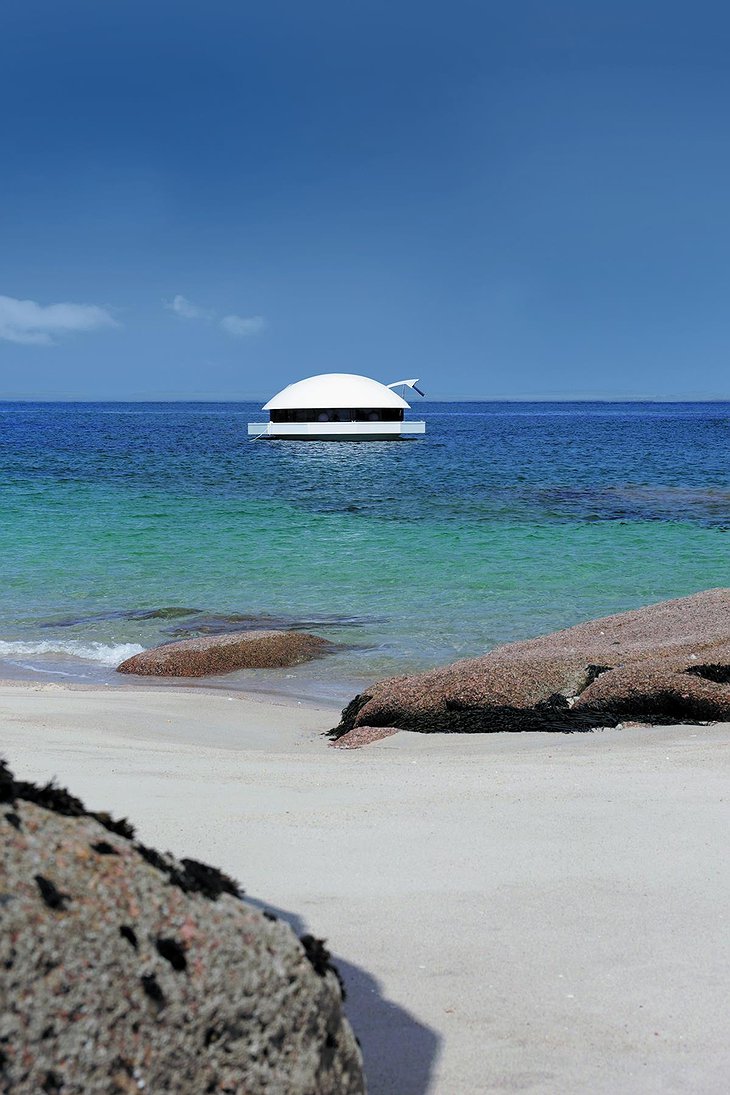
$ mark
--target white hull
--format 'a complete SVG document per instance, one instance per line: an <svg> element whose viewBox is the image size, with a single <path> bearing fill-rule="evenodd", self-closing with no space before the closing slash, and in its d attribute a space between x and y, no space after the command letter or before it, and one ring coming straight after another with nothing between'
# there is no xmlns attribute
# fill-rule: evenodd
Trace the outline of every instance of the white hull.
<svg viewBox="0 0 730 1095"><path fill-rule="evenodd" d="M376 422L365 421L361 422L303 422L299 423L279 422L248 423L248 433L250 437L297 440L361 441L384 440L393 440L405 437L425 434L425 421L384 421Z"/></svg>

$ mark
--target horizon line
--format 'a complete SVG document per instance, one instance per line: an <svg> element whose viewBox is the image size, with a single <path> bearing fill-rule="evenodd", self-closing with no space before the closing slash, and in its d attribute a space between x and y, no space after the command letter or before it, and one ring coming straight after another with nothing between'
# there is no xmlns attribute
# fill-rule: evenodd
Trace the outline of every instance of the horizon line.
<svg viewBox="0 0 730 1095"><path fill-rule="evenodd" d="M713 396L667 396L663 397L643 396L552 396L446 397L425 397L425 402L438 403L538 403L561 404L592 403L610 404L617 403L657 404L694 403L730 403L730 394ZM0 404L81 404L96 405L100 404L157 403L255 403L266 400L268 396L162 396L98 397L6 396L0 395ZM422 405L420 401L410 409L418 409Z"/></svg>

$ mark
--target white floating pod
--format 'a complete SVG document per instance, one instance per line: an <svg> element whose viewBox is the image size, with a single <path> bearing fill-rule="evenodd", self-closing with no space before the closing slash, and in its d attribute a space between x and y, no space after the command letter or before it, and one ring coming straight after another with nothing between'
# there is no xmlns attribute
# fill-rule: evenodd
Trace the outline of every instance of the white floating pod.
<svg viewBox="0 0 730 1095"><path fill-rule="evenodd" d="M262 409L269 412L269 422L248 423L248 432L251 437L310 440L345 440L349 441L386 440L425 434L425 421L405 421L405 411L409 410L409 404L392 389L404 386L415 388L417 380L401 381L386 385L367 377L354 374L331 373L314 376L289 385L267 402Z"/></svg>

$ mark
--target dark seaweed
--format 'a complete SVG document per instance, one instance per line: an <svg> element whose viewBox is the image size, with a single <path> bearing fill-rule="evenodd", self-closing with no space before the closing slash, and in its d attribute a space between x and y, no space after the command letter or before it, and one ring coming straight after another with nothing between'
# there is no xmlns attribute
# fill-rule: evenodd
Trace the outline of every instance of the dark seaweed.
<svg viewBox="0 0 730 1095"><path fill-rule="evenodd" d="M154 974L150 973L141 976L141 981L142 987L147 996L160 1008L164 1007L166 1003L166 999L162 990Z"/></svg>
<svg viewBox="0 0 730 1095"><path fill-rule="evenodd" d="M85 808L82 802L66 789L61 787L53 780L41 786L28 781L20 781L16 779L4 760L0 760L0 802L14 803L18 799L29 802L64 816L75 817L89 817L97 821L109 831L129 839L134 837L134 829L126 819L114 819L107 813L90 811Z"/></svg>
<svg viewBox="0 0 730 1095"><path fill-rule="evenodd" d="M69 900L69 895L59 891L53 882L41 875L36 875L35 880L43 900L48 907L55 910L64 910Z"/></svg>
<svg viewBox="0 0 730 1095"><path fill-rule="evenodd" d="M235 897L241 897L243 892L236 881L219 869L189 858L183 858L182 862L184 869L182 888L189 892L200 893L212 900L225 893Z"/></svg>
<svg viewBox="0 0 730 1095"><path fill-rule="evenodd" d="M164 858L161 853L138 842L134 847L137 851L146 862L163 873L170 874L172 868L167 859Z"/></svg>
<svg viewBox="0 0 730 1095"><path fill-rule="evenodd" d="M0 758L0 802L5 803L13 803L15 800L15 781L12 773L4 760Z"/></svg>
<svg viewBox="0 0 730 1095"><path fill-rule="evenodd" d="M106 812L90 813L87 815L98 821L105 828L116 835L132 840L135 835L135 830L132 824L126 819L114 819Z"/></svg>
<svg viewBox="0 0 730 1095"><path fill-rule="evenodd" d="M198 893L215 902L223 892L241 898L243 892L236 882L219 869L188 858L181 860L182 870L174 860L165 857L155 850L137 843L134 847L148 863L167 876L169 881L186 893Z"/></svg>
<svg viewBox="0 0 730 1095"><path fill-rule="evenodd" d="M88 811L80 800L52 781L40 787L30 782L16 780L6 762L0 758L0 802L14 804L18 799L29 802L64 816L89 818L96 821L109 831L131 841L135 835L135 830L127 819L113 819L108 813ZM190 858L182 859L181 864L138 842L134 847L148 863L166 875L171 884L175 885L186 893L198 893L213 901L225 893L240 898L244 892L236 881L219 869ZM100 854L113 854L119 851L105 840L91 846Z"/></svg>
<svg viewBox="0 0 730 1095"><path fill-rule="evenodd" d="M334 974L339 984L342 1000L346 1000L346 992L343 980L338 970L331 962L331 954L326 948L324 940L318 939L310 934L306 934L299 938L307 957L318 976L323 977L330 971Z"/></svg>
<svg viewBox="0 0 730 1095"><path fill-rule="evenodd" d="M613 666L591 664L586 667L586 679L582 687L581 691L583 691L599 677L603 674L612 670Z"/></svg>
<svg viewBox="0 0 730 1095"><path fill-rule="evenodd" d="M101 855L119 855L118 849L106 841L100 841L90 845L93 851L94 851Z"/></svg>
<svg viewBox="0 0 730 1095"><path fill-rule="evenodd" d="M686 671L689 674L698 676L714 683L730 684L730 666L719 664L700 664L689 667Z"/></svg>
<svg viewBox="0 0 730 1095"><path fill-rule="evenodd" d="M372 726L395 726L403 730L424 733L550 732L556 733L587 732L600 727L615 726L621 719L621 715L608 710L597 712L576 711L571 709L565 696L558 693L530 709L519 708L504 705L476 706L455 699L447 700L442 710L412 714L403 708L391 711L384 710L372 718ZM357 696L343 711L340 724L327 733L335 741L355 727L358 714L371 697L365 694Z"/></svg>
<svg viewBox="0 0 730 1095"><path fill-rule="evenodd" d="M187 967L187 959L184 948L178 941L173 938L157 938L156 943L156 948L159 954L177 971L184 971Z"/></svg>
<svg viewBox="0 0 730 1095"><path fill-rule="evenodd" d="M134 950L138 950L138 942L136 933L132 927L128 925L121 925L119 928L119 932L122 938L126 939L130 944Z"/></svg>

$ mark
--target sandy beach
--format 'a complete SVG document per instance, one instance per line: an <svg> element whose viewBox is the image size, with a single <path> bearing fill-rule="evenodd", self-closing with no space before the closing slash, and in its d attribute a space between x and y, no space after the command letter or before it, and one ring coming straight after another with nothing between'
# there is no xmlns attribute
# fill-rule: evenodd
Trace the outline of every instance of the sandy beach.
<svg viewBox="0 0 730 1095"><path fill-rule="evenodd" d="M359 750L332 749L320 734L337 722L338 707L301 705L294 700L170 688L82 689L10 683L0 686L1 749L20 778L57 778L91 806L131 818L144 842L217 864L238 879L249 897L328 941L348 988L347 1011L364 1049L369 1089L375 1095L472 1092L720 1092L726 1090L730 1064L725 1015L729 943L727 916L730 881L726 851L730 725L630 728L584 734L396 735Z"/></svg>

